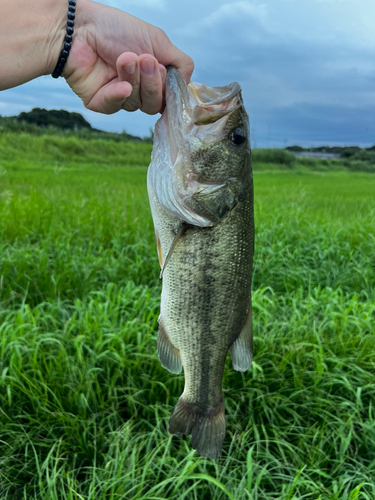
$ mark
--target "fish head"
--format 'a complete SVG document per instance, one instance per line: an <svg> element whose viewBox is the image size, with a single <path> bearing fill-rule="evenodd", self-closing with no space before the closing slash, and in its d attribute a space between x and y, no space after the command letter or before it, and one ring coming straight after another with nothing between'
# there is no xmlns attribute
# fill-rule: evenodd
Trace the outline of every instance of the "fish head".
<svg viewBox="0 0 375 500"><path fill-rule="evenodd" d="M236 82L222 87L213 87L193 82L187 85L177 70L169 66L166 83L166 107L155 128L153 154L148 176L148 186L164 208L186 222L197 226L208 227L217 224L244 197L252 182L250 147L249 122L242 98L240 85Z"/></svg>

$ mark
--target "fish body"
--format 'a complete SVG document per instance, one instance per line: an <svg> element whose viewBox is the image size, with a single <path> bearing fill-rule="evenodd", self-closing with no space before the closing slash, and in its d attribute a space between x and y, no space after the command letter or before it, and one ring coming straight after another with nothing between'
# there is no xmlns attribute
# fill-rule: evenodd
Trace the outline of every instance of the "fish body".
<svg viewBox="0 0 375 500"><path fill-rule="evenodd" d="M226 356L229 349L235 370L244 371L250 366L252 356L251 281L254 238L253 194L248 117L243 104L239 85L235 83L224 87L213 87L192 83L187 86L175 68L168 68L166 88L166 109L155 127L153 155L148 173L148 192L155 229L159 259L163 279L157 348L161 364L172 373L179 373L184 368L185 388L172 414L169 424L169 433L192 435L192 445L200 455L216 459L220 456L225 432L224 402L222 388L222 378Z"/></svg>

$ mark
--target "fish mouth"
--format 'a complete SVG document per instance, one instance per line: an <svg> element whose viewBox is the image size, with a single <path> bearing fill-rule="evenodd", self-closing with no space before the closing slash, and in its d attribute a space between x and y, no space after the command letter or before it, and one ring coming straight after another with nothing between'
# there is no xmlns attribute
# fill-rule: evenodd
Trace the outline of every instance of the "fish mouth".
<svg viewBox="0 0 375 500"><path fill-rule="evenodd" d="M187 137L194 137L199 140L204 137L206 144L216 142L222 135L227 121L230 115L242 106L241 88L238 83L234 82L222 87L210 87L205 84L191 82L187 85L177 69L168 65L166 81L166 109L163 116L167 125L169 150L172 163L175 164L179 152L184 150L187 157L191 151L187 143ZM194 174L193 170L187 166L185 157L185 173L187 181L199 181Z"/></svg>
<svg viewBox="0 0 375 500"><path fill-rule="evenodd" d="M230 114L241 106L241 86L236 82L220 87L210 87L207 85L194 82L186 83L176 68L172 66L167 66L166 91L166 99L167 109L174 108L174 113L183 118L185 127L204 125L213 123ZM176 111L176 102L178 106Z"/></svg>

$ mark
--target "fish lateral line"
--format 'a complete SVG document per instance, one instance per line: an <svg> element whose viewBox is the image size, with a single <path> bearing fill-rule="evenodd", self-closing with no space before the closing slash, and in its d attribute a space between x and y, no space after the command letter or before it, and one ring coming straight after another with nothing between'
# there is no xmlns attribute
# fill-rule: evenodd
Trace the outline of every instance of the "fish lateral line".
<svg viewBox="0 0 375 500"><path fill-rule="evenodd" d="M167 255L159 276L159 279L161 279L168 263L179 240L184 234L187 230L189 226L190 225L183 221L178 228Z"/></svg>

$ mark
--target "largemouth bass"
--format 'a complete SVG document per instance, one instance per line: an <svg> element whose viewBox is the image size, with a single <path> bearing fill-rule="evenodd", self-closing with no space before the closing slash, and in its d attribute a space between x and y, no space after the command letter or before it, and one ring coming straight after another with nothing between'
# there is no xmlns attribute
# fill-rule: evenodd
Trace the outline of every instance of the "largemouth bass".
<svg viewBox="0 0 375 500"><path fill-rule="evenodd" d="M246 371L252 362L251 280L254 239L253 193L248 116L244 107L239 84L235 83L222 87L213 87L191 82L188 86L174 67L168 67L166 86L166 108L155 127L153 151L147 179L148 192L155 229L159 261L163 280L157 344L158 357L163 367L176 375L184 367L185 387L169 420L169 433L180 435L192 435L191 445L201 455L216 459L220 457L225 433L225 422L222 380L226 357L229 349L234 370Z"/></svg>

